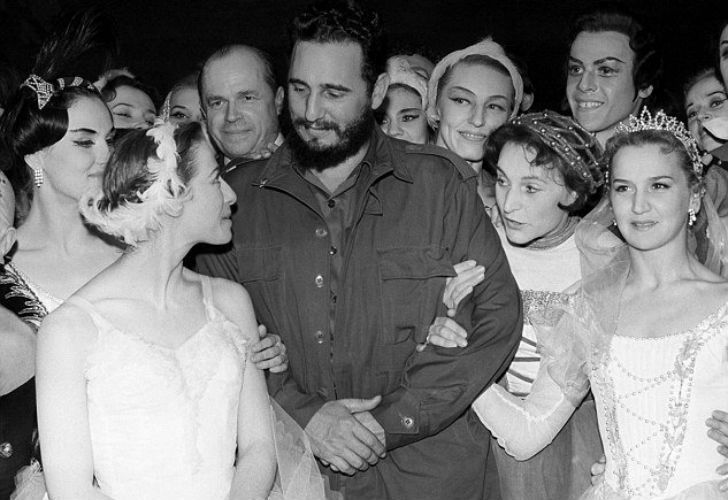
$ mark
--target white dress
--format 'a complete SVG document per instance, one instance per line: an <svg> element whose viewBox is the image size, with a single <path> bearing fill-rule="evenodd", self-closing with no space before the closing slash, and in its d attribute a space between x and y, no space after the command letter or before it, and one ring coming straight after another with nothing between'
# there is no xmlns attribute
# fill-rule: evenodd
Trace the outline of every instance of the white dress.
<svg viewBox="0 0 728 500"><path fill-rule="evenodd" d="M77 296L70 297L67 302L81 308L90 316L98 330L98 336L87 358L84 370L95 481L102 492L115 500L227 500L234 473L237 446L238 410L239 400L246 360L246 341L237 325L231 322L214 306L210 278L201 276L206 323L181 345L173 349L154 344L137 335L117 328L100 314L91 303ZM268 500L341 500L341 495L330 490L325 477L320 474L305 432L272 400L268 419L274 433L277 467L276 480ZM42 472L37 462L21 471L16 479L18 486L11 498L15 500L47 500Z"/></svg>
<svg viewBox="0 0 728 500"><path fill-rule="evenodd" d="M226 319L212 304L209 280L202 278L207 323L177 349L171 349L151 343L136 335L120 330L103 318L89 302L74 296L67 301L84 309L92 318L98 329L98 338L86 363L88 411L95 477L102 492L116 500L172 499L221 500L228 497L234 470L236 447L238 404L245 362L245 342L238 327Z"/></svg>
<svg viewBox="0 0 728 500"><path fill-rule="evenodd" d="M587 384L582 385L573 372L577 357L583 356L582 371L585 382L590 382L597 406L601 438L604 443L607 465L603 483L584 493L583 499L636 500L709 500L728 499L728 493L719 492L717 485L721 478L715 469L727 460L716 452L716 444L708 436L705 421L714 409L728 411L728 303L690 330L654 339L644 339L620 336L577 335L571 339L572 345L565 346L566 336L550 339L560 343L558 359L545 354L540 372L528 398L518 403L497 385L482 395L474 405L479 416L508 451L521 458L526 458L549 442L573 411L576 398L567 396L570 392L583 393ZM567 353L575 359L564 360ZM569 370L570 376L562 377Z"/></svg>

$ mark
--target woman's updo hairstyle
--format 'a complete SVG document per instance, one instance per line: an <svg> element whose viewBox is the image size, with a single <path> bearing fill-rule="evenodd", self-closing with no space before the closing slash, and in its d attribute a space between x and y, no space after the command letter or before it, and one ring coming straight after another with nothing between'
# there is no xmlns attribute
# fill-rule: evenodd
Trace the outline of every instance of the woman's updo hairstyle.
<svg viewBox="0 0 728 500"><path fill-rule="evenodd" d="M100 191L89 193L81 199L80 208L85 220L102 232L118 239L129 246L137 246L139 242L149 240L151 233L161 227L164 216L180 216L184 202L189 198L189 183L196 173L194 155L198 145L207 140L201 123L192 122L175 129L173 125L159 123L148 130L130 130L116 142L114 151L105 170Z"/></svg>
<svg viewBox="0 0 728 500"><path fill-rule="evenodd" d="M531 150L535 155L530 164L546 169L558 171L563 179L565 188L577 195L574 202L567 206L558 206L572 215L583 215L597 204L601 196L604 179L600 168L601 148L593 136L571 118L548 110L541 112L522 115L511 120L494 131L489 137L485 147L485 160L494 173L500 154L506 144L515 144Z"/></svg>
<svg viewBox="0 0 728 500"><path fill-rule="evenodd" d="M99 93L87 79L66 72L99 44L101 26L98 15L86 12L73 17L63 30L55 33L43 44L36 58L30 77L15 91L6 104L5 112L0 120L0 167L6 174L13 186L16 197L16 224L21 224L27 215L33 196L33 174L25 162L25 156L38 152L60 141L68 131L68 110L78 99L85 98L101 99ZM41 93L27 82L31 81L42 86Z"/></svg>

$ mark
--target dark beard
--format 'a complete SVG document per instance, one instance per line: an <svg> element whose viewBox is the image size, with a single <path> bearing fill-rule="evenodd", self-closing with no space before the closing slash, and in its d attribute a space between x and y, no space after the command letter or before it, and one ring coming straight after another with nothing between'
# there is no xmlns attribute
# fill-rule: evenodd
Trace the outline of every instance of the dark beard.
<svg viewBox="0 0 728 500"><path fill-rule="evenodd" d="M319 121L318 125L330 130L334 130L339 139L336 144L325 146L320 145L315 141L308 142L302 139L296 131L297 127L304 127L308 122L302 118L292 119L294 131L288 136L288 143L298 164L303 168L308 170L312 169L320 172L340 164L358 152L370 138L375 124L372 110L368 107L362 111L361 115L342 130L337 123L326 121Z"/></svg>

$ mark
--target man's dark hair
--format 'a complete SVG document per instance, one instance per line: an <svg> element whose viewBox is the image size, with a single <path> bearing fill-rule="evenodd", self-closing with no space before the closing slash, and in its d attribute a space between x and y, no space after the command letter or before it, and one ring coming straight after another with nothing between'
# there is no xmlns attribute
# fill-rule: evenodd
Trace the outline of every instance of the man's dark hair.
<svg viewBox="0 0 728 500"><path fill-rule="evenodd" d="M275 97L278 86L271 57L268 53L255 47L241 44L231 44L221 47L208 56L203 65L198 78L197 83L202 107L205 108L203 83L205 72L210 64L231 54L238 51L248 51L254 54L260 61L263 72L263 77L265 82L269 87Z"/></svg>
<svg viewBox="0 0 728 500"><path fill-rule="evenodd" d="M662 54L655 36L636 16L618 7L609 7L590 12L577 18L573 25L568 41L568 47L570 48L577 36L582 32L595 33L610 31L621 33L628 37L630 47L635 54L632 72L635 89L635 98L637 92L652 86L657 89L661 80L663 69L663 61Z"/></svg>
<svg viewBox="0 0 728 500"><path fill-rule="evenodd" d="M384 65L384 47L382 29L378 14L363 7L352 1L325 0L311 6L294 19L290 29L291 51L297 42L334 43L343 43L350 42L358 44L362 51L362 76L371 90Z"/></svg>

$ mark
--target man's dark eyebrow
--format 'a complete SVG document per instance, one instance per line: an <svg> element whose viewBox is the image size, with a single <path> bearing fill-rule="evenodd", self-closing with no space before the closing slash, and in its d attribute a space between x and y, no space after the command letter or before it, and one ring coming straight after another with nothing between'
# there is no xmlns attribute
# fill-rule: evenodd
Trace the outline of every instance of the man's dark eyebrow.
<svg viewBox="0 0 728 500"><path fill-rule="evenodd" d="M351 91L351 89L347 87L342 85L332 84L325 84L321 87L325 90L334 90L343 92L347 92Z"/></svg>
<svg viewBox="0 0 728 500"><path fill-rule="evenodd" d="M600 64L606 62L618 62L626 65L625 61L613 56L609 56L604 58L600 59L594 61L595 64Z"/></svg>
<svg viewBox="0 0 728 500"><path fill-rule="evenodd" d="M295 84L304 86L309 87L309 85L305 82L299 79L295 78L289 78L288 83L291 84Z"/></svg>
<svg viewBox="0 0 728 500"><path fill-rule="evenodd" d="M610 56L603 58L594 61L594 64L600 64L606 62L610 62L615 61L623 64L627 64L625 62L620 59L616 57ZM579 59L570 55L569 60L576 62L583 65L585 63Z"/></svg>
<svg viewBox="0 0 728 500"><path fill-rule="evenodd" d="M97 131L87 128L78 128L80 129L75 129L69 131L77 134L78 132L92 134L97 134Z"/></svg>

